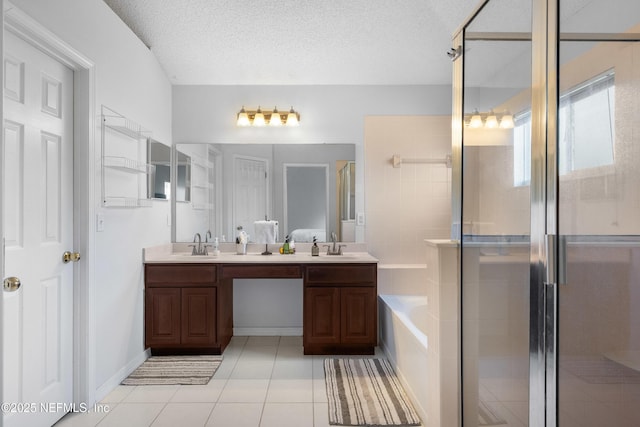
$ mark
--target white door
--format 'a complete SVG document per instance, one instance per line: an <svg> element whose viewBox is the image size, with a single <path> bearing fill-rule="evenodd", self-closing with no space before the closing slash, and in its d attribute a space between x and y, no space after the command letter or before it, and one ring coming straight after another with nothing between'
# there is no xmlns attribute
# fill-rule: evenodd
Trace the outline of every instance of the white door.
<svg viewBox="0 0 640 427"><path fill-rule="evenodd" d="M5 117L4 126L5 174L3 178L5 235L5 278L17 277L22 285L14 292L2 291L3 317L4 361L2 376L5 426L50 426L70 410L69 405L72 401L72 368L73 264L63 264L63 251L73 251L73 198L73 71L12 34L5 32L4 84Z"/></svg>
<svg viewBox="0 0 640 427"><path fill-rule="evenodd" d="M255 158L236 157L234 160L234 192L233 201L234 231L237 235L237 227L242 226L244 231L249 235L250 241L254 241L254 221L261 220L265 220L265 216L268 216L268 207L267 160Z"/></svg>

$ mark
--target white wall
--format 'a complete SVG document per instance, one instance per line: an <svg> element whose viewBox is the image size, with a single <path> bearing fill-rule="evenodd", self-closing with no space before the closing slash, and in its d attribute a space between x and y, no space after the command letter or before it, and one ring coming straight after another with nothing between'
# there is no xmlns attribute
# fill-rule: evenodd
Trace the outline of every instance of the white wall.
<svg viewBox="0 0 640 427"><path fill-rule="evenodd" d="M101 0L17 0L13 3L95 64L95 112L99 114L101 104L105 105L141 124L144 128L152 130L154 139L171 144L171 86L154 56ZM156 201L152 208L130 209L101 208L100 203L100 170L96 165L95 203L98 211L105 216L105 232L95 233L95 283L86 285L94 288L96 324L95 337L95 385L98 390L97 397L117 383L127 367L141 357L144 351L143 330L143 288L142 247L170 242L170 232L166 218L170 211L167 201ZM100 142L100 120L96 119L95 140L76 142L95 144L95 164L99 166Z"/></svg>
<svg viewBox="0 0 640 427"><path fill-rule="evenodd" d="M173 86L173 139L177 142L273 143L352 143L361 145L363 140L364 117L368 115L422 115L451 114L451 86L293 86ZM280 111L292 107L301 114L300 126L296 128L244 128L235 126L236 113L244 106L248 109L258 107L271 109L276 105Z"/></svg>

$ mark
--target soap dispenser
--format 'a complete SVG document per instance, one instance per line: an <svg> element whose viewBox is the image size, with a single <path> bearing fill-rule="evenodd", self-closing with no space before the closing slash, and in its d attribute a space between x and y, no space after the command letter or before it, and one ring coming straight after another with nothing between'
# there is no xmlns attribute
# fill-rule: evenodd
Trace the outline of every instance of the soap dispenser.
<svg viewBox="0 0 640 427"><path fill-rule="evenodd" d="M283 245L283 254L289 254L289 237L288 234L285 238L285 241Z"/></svg>
<svg viewBox="0 0 640 427"><path fill-rule="evenodd" d="M219 256L220 254L219 245L219 241L218 237L215 237L213 247L213 256Z"/></svg>
<svg viewBox="0 0 640 427"><path fill-rule="evenodd" d="M314 256L319 256L319 248L317 244L317 240L315 236L313 238L313 245L311 248L311 255Z"/></svg>

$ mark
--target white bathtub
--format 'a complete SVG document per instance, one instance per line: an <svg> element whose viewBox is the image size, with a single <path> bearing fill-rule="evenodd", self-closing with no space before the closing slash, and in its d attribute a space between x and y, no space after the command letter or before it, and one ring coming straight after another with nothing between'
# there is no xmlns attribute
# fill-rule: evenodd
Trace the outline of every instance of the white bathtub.
<svg viewBox="0 0 640 427"><path fill-rule="evenodd" d="M423 425L429 426L427 410L428 396L429 376L427 324L427 296L379 295L379 333L380 345L394 368L402 384L423 421Z"/></svg>

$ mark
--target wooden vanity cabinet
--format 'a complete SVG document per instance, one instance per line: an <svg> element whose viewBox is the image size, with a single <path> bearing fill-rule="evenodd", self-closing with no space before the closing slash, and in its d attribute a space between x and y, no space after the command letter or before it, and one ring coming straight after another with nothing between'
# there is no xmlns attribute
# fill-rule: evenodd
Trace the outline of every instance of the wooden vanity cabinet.
<svg viewBox="0 0 640 427"><path fill-rule="evenodd" d="M373 354L377 341L377 264L323 264L321 265L307 265L305 270L304 285L304 313L303 338L305 354Z"/></svg>
<svg viewBox="0 0 640 427"><path fill-rule="evenodd" d="M232 293L230 280L218 280L217 266L209 264L145 264L145 345L155 354L221 354L231 338L232 332Z"/></svg>

